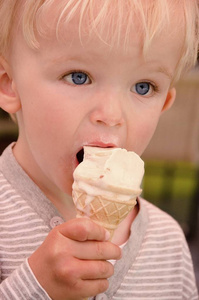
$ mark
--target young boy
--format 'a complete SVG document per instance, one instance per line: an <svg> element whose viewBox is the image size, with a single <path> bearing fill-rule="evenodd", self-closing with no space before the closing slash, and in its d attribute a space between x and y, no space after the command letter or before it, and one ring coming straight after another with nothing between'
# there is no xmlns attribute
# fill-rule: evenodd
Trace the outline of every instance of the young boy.
<svg viewBox="0 0 199 300"><path fill-rule="evenodd" d="M172 106L175 98L175 83L182 73L193 66L197 57L198 35L198 13L197 0L121 0L0 0L0 49L1 53L0 66L0 107L16 117L19 129L18 141L7 148L1 156L0 169L0 299L50 299L59 300L92 298L90 299L145 299L170 300L179 299L196 300L198 297L190 254L184 237L179 227L173 219L143 199L138 199L138 204L116 230L112 242L108 242L109 236L105 230L88 219L75 219L76 212L71 195L74 170L80 161L79 157L84 145L103 147L119 147L134 151L139 155L143 153L153 134L161 114ZM114 267L108 260L116 260Z"/></svg>

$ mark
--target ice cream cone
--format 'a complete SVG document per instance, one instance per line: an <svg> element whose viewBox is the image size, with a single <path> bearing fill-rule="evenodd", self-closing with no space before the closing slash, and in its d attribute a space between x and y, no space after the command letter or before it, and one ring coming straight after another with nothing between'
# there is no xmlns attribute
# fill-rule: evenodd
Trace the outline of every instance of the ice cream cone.
<svg viewBox="0 0 199 300"><path fill-rule="evenodd" d="M136 200L137 196L141 193L141 190L136 191L130 200L124 201L120 200L118 194L112 197L107 198L107 196L103 196L103 190L102 195L92 196L87 194L81 190L75 185L73 192L73 198L76 205L77 217L84 217L86 216L93 220L96 223L102 226L110 232L110 240L113 235L115 230L122 221L129 213L133 209L137 202Z"/></svg>

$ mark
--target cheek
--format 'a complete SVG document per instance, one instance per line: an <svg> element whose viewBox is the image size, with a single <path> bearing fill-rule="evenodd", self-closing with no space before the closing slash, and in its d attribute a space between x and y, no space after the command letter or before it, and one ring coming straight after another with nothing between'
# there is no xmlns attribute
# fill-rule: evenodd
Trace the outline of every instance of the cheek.
<svg viewBox="0 0 199 300"><path fill-rule="evenodd" d="M151 140L152 137L154 133L157 126L157 122L156 124L153 124L153 126L150 124L151 125L143 129L143 131L141 131L140 138L140 145L139 149L140 155L142 154L148 145Z"/></svg>
<svg viewBox="0 0 199 300"><path fill-rule="evenodd" d="M69 129L73 119L72 116L73 115L67 105L67 99L60 98L57 92L51 90L50 94L47 89L41 87L37 89L40 91L35 91L35 89L31 89L28 95L28 91L26 91L26 94L21 95L22 103L22 116L24 123L24 127L27 132L28 136L34 133L39 140L42 136L46 139L50 137L52 142L58 140L62 137L64 139L66 134L68 134Z"/></svg>
<svg viewBox="0 0 199 300"><path fill-rule="evenodd" d="M156 115L150 115L150 117L140 118L139 117L139 121L136 122L136 124L131 123L131 127L132 129L130 130L131 134L129 136L129 140L128 147L130 150L135 151L138 155L142 155L142 154L146 148L150 141L156 129L160 115L160 113Z"/></svg>

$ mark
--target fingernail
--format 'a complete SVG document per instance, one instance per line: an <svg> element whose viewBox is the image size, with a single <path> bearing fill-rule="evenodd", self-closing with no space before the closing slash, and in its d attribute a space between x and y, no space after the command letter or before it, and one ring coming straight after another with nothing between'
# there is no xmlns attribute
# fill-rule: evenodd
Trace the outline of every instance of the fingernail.
<svg viewBox="0 0 199 300"><path fill-rule="evenodd" d="M110 238L110 232L108 230L104 230L106 231L105 234L105 239L107 242Z"/></svg>

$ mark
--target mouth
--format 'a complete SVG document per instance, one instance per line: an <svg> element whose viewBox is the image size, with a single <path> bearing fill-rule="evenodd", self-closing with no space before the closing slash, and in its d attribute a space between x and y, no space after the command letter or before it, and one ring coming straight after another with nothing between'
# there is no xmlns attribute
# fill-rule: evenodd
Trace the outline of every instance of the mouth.
<svg viewBox="0 0 199 300"><path fill-rule="evenodd" d="M82 148L76 155L76 156L78 163L81 163L83 161L84 155L84 149Z"/></svg>

